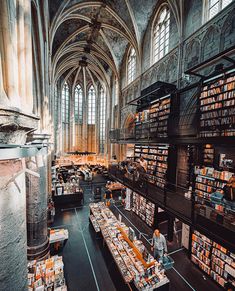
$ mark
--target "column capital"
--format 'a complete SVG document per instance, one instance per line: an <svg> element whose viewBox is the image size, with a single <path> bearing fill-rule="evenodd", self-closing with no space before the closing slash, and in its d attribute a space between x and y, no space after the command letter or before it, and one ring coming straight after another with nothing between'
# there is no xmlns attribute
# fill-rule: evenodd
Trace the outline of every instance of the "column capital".
<svg viewBox="0 0 235 291"><path fill-rule="evenodd" d="M39 118L36 116L32 114L27 114L15 108L6 107L1 105L0 106L0 143L5 144L16 144L21 145L25 144L27 133L37 130Z"/></svg>

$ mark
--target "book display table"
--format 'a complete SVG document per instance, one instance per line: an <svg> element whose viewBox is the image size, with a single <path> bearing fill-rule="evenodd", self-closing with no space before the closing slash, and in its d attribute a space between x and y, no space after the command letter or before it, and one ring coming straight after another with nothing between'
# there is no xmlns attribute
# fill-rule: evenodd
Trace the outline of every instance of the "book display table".
<svg viewBox="0 0 235 291"><path fill-rule="evenodd" d="M76 205L81 205L83 202L83 192L79 192L77 193L73 193L58 195L54 195L53 199L56 207L69 204Z"/></svg>
<svg viewBox="0 0 235 291"><path fill-rule="evenodd" d="M58 254L59 252L63 250L63 248L65 245L67 241L69 236L68 234L68 230L66 229L50 229L49 244L50 242L50 251L52 255Z"/></svg>
<svg viewBox="0 0 235 291"><path fill-rule="evenodd" d="M45 260L39 261L34 260L28 263L28 291L42 291L46 290L63 291L67 291L67 287L65 282L64 273L64 265L61 256L53 256L50 258Z"/></svg>
<svg viewBox="0 0 235 291"><path fill-rule="evenodd" d="M136 240L128 227L123 223L117 220L117 219L111 211L103 202L90 204L91 220L94 227L95 231L100 231L103 239L103 243L107 246L119 270L125 283L126 283L130 290L159 290L157 291L169 290L169 281L161 264L154 259L140 240Z"/></svg>

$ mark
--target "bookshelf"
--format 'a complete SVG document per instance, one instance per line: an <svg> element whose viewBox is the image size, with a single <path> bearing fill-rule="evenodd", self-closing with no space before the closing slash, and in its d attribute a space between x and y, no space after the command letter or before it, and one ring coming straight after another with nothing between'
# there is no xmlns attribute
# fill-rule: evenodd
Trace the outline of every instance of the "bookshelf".
<svg viewBox="0 0 235 291"><path fill-rule="evenodd" d="M143 111L136 113L135 126L136 135L136 139L145 138L149 137L148 136L149 128L149 110L143 110Z"/></svg>
<svg viewBox="0 0 235 291"><path fill-rule="evenodd" d="M155 137L164 138L168 136L168 124L169 116L171 112L171 95L167 95L150 102L148 109L143 110L136 113L135 127L136 129L136 139L140 138Z"/></svg>
<svg viewBox="0 0 235 291"><path fill-rule="evenodd" d="M135 192L133 192L133 206L132 211L138 215L145 223L151 227L155 226L154 225L155 209L155 204L147 200L147 199Z"/></svg>
<svg viewBox="0 0 235 291"><path fill-rule="evenodd" d="M235 287L235 254L231 252L227 249L213 241L208 238L197 231L194 231L192 235L191 260L201 269L211 277L221 286L225 288L228 282Z"/></svg>
<svg viewBox="0 0 235 291"><path fill-rule="evenodd" d="M211 258L210 260L211 254L212 242L210 239L196 231L192 234L192 239L191 256L191 260L201 269L209 275L211 270L210 266Z"/></svg>
<svg viewBox="0 0 235 291"><path fill-rule="evenodd" d="M223 188L226 184L228 180L232 177L233 173L228 171L218 171L211 167L195 168L195 169L195 186L196 202L207 202L205 201L211 202L211 194L215 192L221 192Z"/></svg>
<svg viewBox="0 0 235 291"><path fill-rule="evenodd" d="M213 146L209 144L206 144L203 149L203 164L209 166L213 166L214 160L214 155L215 155Z"/></svg>
<svg viewBox="0 0 235 291"><path fill-rule="evenodd" d="M200 137L212 137L231 136L235 136L235 73L234 71L218 79L218 78L205 83L203 85L199 100L200 102Z"/></svg>
<svg viewBox="0 0 235 291"><path fill-rule="evenodd" d="M139 158L142 157L146 160L147 160L147 171L146 175L149 182L159 187L160 188L164 189L166 182L166 177L168 165L167 161L168 159L168 145L154 146L149 146L135 145L135 150L134 155L135 161L139 161Z"/></svg>
<svg viewBox="0 0 235 291"><path fill-rule="evenodd" d="M171 101L170 94L159 99L150 107L149 112L149 120L150 134L151 136L160 137L167 137L168 135L168 121L170 113L171 105Z"/></svg>

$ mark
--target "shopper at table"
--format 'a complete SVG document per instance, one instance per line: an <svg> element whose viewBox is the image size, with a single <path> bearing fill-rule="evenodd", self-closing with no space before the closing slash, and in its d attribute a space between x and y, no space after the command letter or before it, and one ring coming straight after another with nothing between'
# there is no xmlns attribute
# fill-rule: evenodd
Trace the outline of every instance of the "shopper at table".
<svg viewBox="0 0 235 291"><path fill-rule="evenodd" d="M167 245L165 237L160 233L159 229L156 229L154 232L153 237L153 241L151 249L154 253L154 257L155 259L159 259L163 258L164 254L166 255L167 253Z"/></svg>

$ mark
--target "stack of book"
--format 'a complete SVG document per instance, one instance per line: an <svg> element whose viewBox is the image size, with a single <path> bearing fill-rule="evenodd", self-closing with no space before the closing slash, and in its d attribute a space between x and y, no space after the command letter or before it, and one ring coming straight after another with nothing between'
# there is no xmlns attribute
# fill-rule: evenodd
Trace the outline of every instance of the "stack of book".
<svg viewBox="0 0 235 291"><path fill-rule="evenodd" d="M28 290L31 291L42 291L46 290L63 291L67 291L67 288L65 283L64 274L64 265L61 256L54 256L50 258L45 260L39 261L33 260L35 261L30 261L28 264Z"/></svg>
<svg viewBox="0 0 235 291"><path fill-rule="evenodd" d="M51 243L67 240L68 238L68 230L66 229L51 229L50 232L49 242Z"/></svg>
<svg viewBox="0 0 235 291"><path fill-rule="evenodd" d="M139 290L151 290L147 288L153 287L156 288L161 284L165 284L169 282L160 263L156 261L153 257L147 250L141 241L136 239L129 239L129 228L122 222L117 220L109 208L108 208L102 203L90 204L90 209L95 219L97 218L101 232L105 242L113 257L126 283L129 283L133 281ZM104 220L99 220L101 215Z"/></svg>

